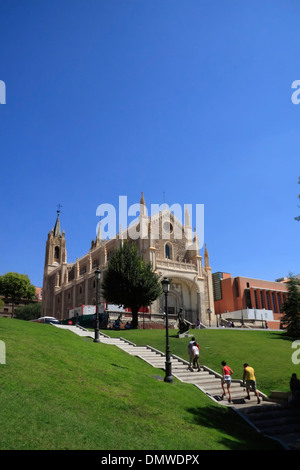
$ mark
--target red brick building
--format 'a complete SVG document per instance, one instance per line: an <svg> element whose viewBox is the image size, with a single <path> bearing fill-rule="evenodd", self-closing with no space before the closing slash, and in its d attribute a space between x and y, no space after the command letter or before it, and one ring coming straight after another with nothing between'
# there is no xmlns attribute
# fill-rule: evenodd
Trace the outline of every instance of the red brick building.
<svg viewBox="0 0 300 470"><path fill-rule="evenodd" d="M266 326L266 321L269 329L279 329L282 316L282 306L286 299L288 290L285 282L268 281L243 277L233 277L228 273L217 272L213 274L214 300L215 312L219 319L226 319L238 322L251 323L256 327L261 326Z"/></svg>

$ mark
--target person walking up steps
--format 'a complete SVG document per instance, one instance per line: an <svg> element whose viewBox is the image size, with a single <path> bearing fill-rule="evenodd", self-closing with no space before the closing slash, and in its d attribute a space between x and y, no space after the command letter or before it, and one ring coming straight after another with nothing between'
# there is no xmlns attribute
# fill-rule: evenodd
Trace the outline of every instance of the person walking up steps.
<svg viewBox="0 0 300 470"><path fill-rule="evenodd" d="M194 356L193 353L193 343L195 342L195 338L193 336L192 338L188 345L188 349L189 363L188 369L190 369L192 368L193 356Z"/></svg>
<svg viewBox="0 0 300 470"><path fill-rule="evenodd" d="M231 403L231 391L230 387L231 383L231 376L233 373L232 369L229 367L225 361L222 361L222 386L223 391L222 398L222 400L225 395L226 397L225 384L227 384L227 388L228 394L229 395L228 402Z"/></svg>
<svg viewBox="0 0 300 470"><path fill-rule="evenodd" d="M199 372L200 371L199 358L199 346L196 341L193 344L193 365L194 369L196 366Z"/></svg>
<svg viewBox="0 0 300 470"><path fill-rule="evenodd" d="M252 390L255 394L257 398L257 402L259 405L260 401L259 394L256 388L256 381L255 372L252 366L251 368L246 362L244 365L243 384L247 385L246 386L247 395L245 398L249 400L250 400L250 392L251 388Z"/></svg>

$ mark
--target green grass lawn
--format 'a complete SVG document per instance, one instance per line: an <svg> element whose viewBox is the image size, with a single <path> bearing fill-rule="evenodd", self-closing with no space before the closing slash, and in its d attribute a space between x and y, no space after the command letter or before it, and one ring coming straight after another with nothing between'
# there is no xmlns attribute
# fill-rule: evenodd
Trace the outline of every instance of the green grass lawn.
<svg viewBox="0 0 300 470"><path fill-rule="evenodd" d="M171 385L157 379L163 372L113 346L95 343L91 340L81 338L70 332L61 330L52 326L9 319L0 319L0 339L6 344L6 364L0 364L1 379L0 384L0 450L44 449L149 450L227 450L276 449L276 443L263 437L255 432L230 409L218 405L210 400L195 387L176 381ZM152 343L161 349L164 340L163 331L125 331L135 342ZM215 331L199 331L203 351L207 349L207 357L219 364L218 354L208 350L217 338ZM186 341L171 337L172 350L178 345L178 354L184 356ZM278 339L278 351L284 342ZM215 339L208 339L211 332Z"/></svg>
<svg viewBox="0 0 300 470"><path fill-rule="evenodd" d="M200 346L200 363L220 373L222 360L226 361L234 371L233 379L243 379L243 364L246 362L254 367L256 375L258 389L268 395L273 390L289 391L289 381L292 373L296 372L300 378L300 366L292 363L292 354L296 351L292 347L292 340L287 337L284 332L267 330L224 329L216 329L190 330L189 334L193 334ZM118 332L108 330L103 332L113 336L121 336L139 345L148 344L165 353L165 330L122 330ZM178 330L170 330L170 352L188 361L187 346L190 338L179 339L176 334Z"/></svg>

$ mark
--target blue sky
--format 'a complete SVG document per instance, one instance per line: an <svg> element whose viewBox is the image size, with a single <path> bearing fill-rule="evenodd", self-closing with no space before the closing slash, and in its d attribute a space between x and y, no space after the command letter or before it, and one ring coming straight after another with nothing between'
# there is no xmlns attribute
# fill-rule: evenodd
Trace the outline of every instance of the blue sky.
<svg viewBox="0 0 300 470"><path fill-rule="evenodd" d="M143 190L147 206L165 201L169 204L205 204L204 233L213 272L224 271L237 275L270 280L293 273L300 274L300 224L293 219L298 214L300 135L300 106L292 103L292 81L300 79L300 4L298 0L101 0L8 0L0 2L0 79L6 84L6 105L0 105L1 215L0 248L0 273L14 271L27 274L35 285L42 286L45 246L48 233L55 224L57 204L62 203L61 224L66 233L68 261L73 262L88 251L98 223L96 211L99 204L108 203L118 208L119 195L127 196L129 205L137 203Z"/></svg>

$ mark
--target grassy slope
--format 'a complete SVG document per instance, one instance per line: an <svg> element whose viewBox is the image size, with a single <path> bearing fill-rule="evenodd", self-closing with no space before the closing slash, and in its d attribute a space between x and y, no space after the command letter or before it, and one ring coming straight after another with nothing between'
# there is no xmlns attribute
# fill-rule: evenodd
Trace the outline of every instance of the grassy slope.
<svg viewBox="0 0 300 470"><path fill-rule="evenodd" d="M292 373L296 372L300 377L300 365L293 364L292 355L295 351L292 347L292 341L287 338L283 332L266 330L258 331L235 329L217 329L215 330L193 330L189 333L193 333L200 346L200 362L216 371L221 373L221 361L224 360L230 365L234 372L233 378L242 380L243 372L243 365L246 361L255 368L258 389L267 394L274 390L289 391L289 381ZM137 344L149 344L164 352L165 348L165 333L162 329L155 332L151 330L127 331L122 330L121 332L110 331L109 335L122 336ZM187 360L187 346L189 339L179 339L175 336L176 331L170 330L170 351Z"/></svg>
<svg viewBox="0 0 300 470"><path fill-rule="evenodd" d="M156 379L154 375L163 375L162 371L154 369L142 361L125 353L117 348L82 339L71 333L57 329L51 326L8 319L0 319L0 339L6 343L6 365L0 365L1 376L0 397L1 404L0 419L0 449L65 449L150 450L261 449L273 449L275 444L256 434L229 409L214 404L194 387L177 381L171 385Z"/></svg>

